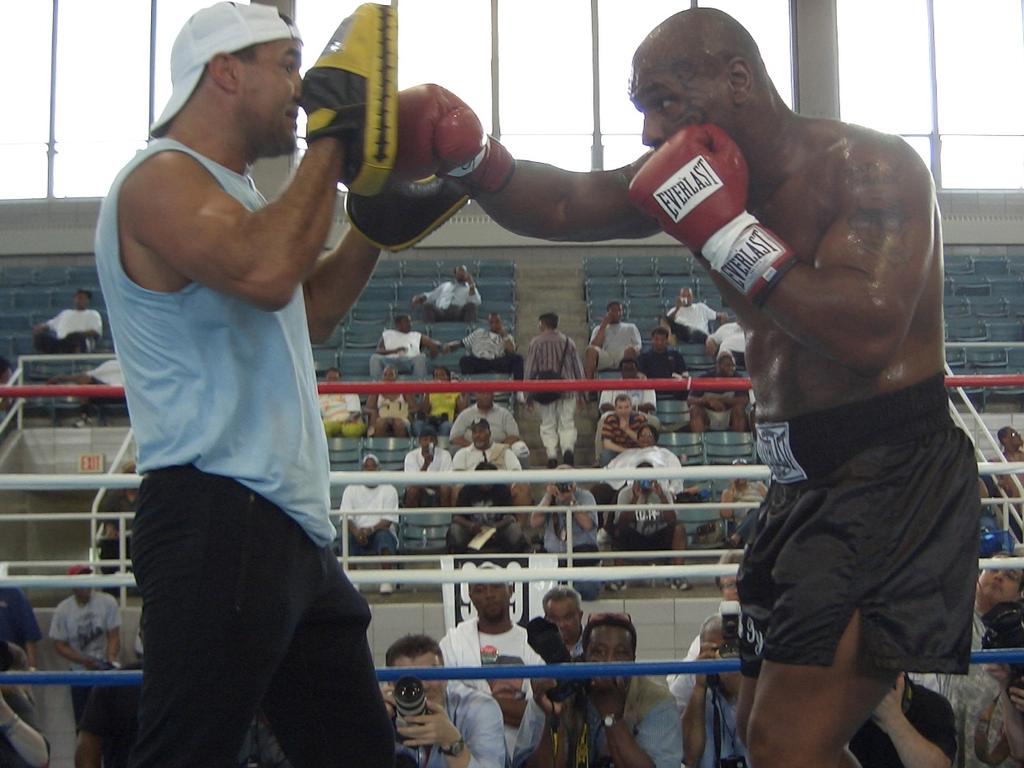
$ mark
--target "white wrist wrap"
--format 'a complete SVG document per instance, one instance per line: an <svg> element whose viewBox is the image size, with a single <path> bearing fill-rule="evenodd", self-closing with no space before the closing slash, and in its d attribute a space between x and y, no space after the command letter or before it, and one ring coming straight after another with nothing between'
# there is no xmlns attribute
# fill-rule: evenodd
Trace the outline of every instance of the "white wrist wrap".
<svg viewBox="0 0 1024 768"><path fill-rule="evenodd" d="M744 211L710 237L700 251L715 271L719 272L734 288L758 303L768 295L765 289L773 285L793 264L794 253L769 230L761 225L755 217Z"/></svg>
<svg viewBox="0 0 1024 768"><path fill-rule="evenodd" d="M485 144L476 156L467 162L448 171L446 175L453 177L462 177L470 174L478 168L485 158L487 151L487 144Z"/></svg>

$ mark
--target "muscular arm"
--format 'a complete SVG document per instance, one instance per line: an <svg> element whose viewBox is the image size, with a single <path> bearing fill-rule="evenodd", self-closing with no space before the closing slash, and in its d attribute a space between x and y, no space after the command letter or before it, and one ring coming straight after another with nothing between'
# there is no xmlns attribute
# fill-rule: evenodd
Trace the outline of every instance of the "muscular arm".
<svg viewBox="0 0 1024 768"><path fill-rule="evenodd" d="M682 725L684 752L683 762L689 766L698 764L702 757L706 746L705 702L706 684L695 684L682 718Z"/></svg>
<svg viewBox="0 0 1024 768"><path fill-rule="evenodd" d="M225 192L202 166L182 152L163 152L144 162L123 184L120 200L119 223L124 269L141 287L162 292L178 291L193 281L238 298L270 312L284 307L315 265L331 224L342 155L336 141L319 141L310 146L293 180L279 199L252 213Z"/></svg>
<svg viewBox="0 0 1024 768"><path fill-rule="evenodd" d="M576 173L535 162L517 161L516 169L508 185L500 193L480 194L475 199L494 220L507 229L520 234L552 240L573 241L595 241L614 238L642 238L658 232L657 224L643 215L630 204L627 194L629 181L642 163L639 159L631 165L611 171Z"/></svg>
<svg viewBox="0 0 1024 768"><path fill-rule="evenodd" d="M309 331L312 343L323 342L330 336L337 324L357 300L373 272L381 251L352 228L344 236L336 248L329 254L319 260L303 286Z"/></svg>

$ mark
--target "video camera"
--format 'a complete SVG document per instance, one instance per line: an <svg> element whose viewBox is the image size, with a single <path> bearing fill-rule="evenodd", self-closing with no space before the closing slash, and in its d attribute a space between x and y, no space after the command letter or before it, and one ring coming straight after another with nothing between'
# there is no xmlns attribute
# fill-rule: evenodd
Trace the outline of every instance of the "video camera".
<svg viewBox="0 0 1024 768"><path fill-rule="evenodd" d="M996 605L982 616L982 622L986 628L981 643L984 650L1011 648L1019 648L1024 649L1024 605L1018 602L1003 602ZM1024 664L1009 664L1015 682L1011 684L1016 686L1016 682L1024 676Z"/></svg>
<svg viewBox="0 0 1024 768"><path fill-rule="evenodd" d="M569 652L565 646L557 626L543 617L534 617L527 625L527 643L547 664L569 663L573 661ZM562 680L544 694L552 702L562 702L578 693L587 694L591 680Z"/></svg>

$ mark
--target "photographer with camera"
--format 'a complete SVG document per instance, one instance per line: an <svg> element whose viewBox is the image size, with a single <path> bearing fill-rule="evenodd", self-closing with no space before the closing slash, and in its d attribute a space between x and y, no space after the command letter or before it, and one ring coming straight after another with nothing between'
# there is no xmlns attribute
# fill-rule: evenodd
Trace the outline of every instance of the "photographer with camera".
<svg viewBox="0 0 1024 768"><path fill-rule="evenodd" d="M672 697L662 680L636 676L632 677L597 677L585 684L544 686L535 681L534 698L548 716L543 735L531 761L534 768L679 768L682 757L682 733ZM636 660L637 632L628 614L599 613L591 615L583 632L583 661L593 663L630 663Z"/></svg>
<svg viewBox="0 0 1024 768"><path fill-rule="evenodd" d="M34 702L28 690L20 686L0 686L0 766L7 768L43 768L49 764L49 745L37 727ZM28 670L29 666L25 652L14 643L0 641L0 672Z"/></svg>
<svg viewBox="0 0 1024 768"><path fill-rule="evenodd" d="M745 746L737 734L736 715L741 679L739 671L718 674L696 675L690 698L682 717L684 764L691 768L748 768L749 758ZM707 618L702 626L700 636L701 647L696 659L705 660L738 657L739 605L731 601L723 601L719 612Z"/></svg>
<svg viewBox="0 0 1024 768"><path fill-rule="evenodd" d="M974 732L974 751L977 758L987 765L999 765L1008 757L1020 762L1024 757L1024 664L987 664L982 668L994 683L998 692L978 716ZM980 617L985 631L980 641L983 649L1011 649L1024 648L1024 606L1017 599L997 603ZM988 580L993 581L1004 580L1010 585L1019 586L1019 573L1011 570ZM989 740L994 722L998 724L998 738L994 744Z"/></svg>
<svg viewBox="0 0 1024 768"><path fill-rule="evenodd" d="M431 680L423 681L407 676L392 684L382 684L384 700L396 728L396 767L426 768L506 768L506 752L501 709L492 697L457 681ZM442 667L442 654L437 642L427 635L406 635L388 647L385 660L388 667Z"/></svg>
<svg viewBox="0 0 1024 768"><path fill-rule="evenodd" d="M536 510L530 515L529 526L532 530L543 527L543 552L563 554L567 551L567 510L570 514L572 546L574 552L598 552L597 537L599 522L595 499L590 491L580 488L570 480L548 484ZM596 600L600 592L601 581L581 581L574 584L585 600ZM568 463L557 466L559 470L573 469ZM586 560L583 564L595 564ZM560 566L565 560L560 559Z"/></svg>

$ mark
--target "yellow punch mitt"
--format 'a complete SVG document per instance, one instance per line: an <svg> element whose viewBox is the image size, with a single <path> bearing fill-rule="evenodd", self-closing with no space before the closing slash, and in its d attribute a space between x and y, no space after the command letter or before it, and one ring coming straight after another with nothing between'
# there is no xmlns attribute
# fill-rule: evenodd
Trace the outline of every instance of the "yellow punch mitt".
<svg viewBox="0 0 1024 768"><path fill-rule="evenodd" d="M405 182L393 182L381 193L371 197L350 193L346 196L346 209L351 225L373 244L383 249L395 252L410 248L443 224L468 202L469 197L461 186L443 178L432 177L424 180Z"/></svg>
<svg viewBox="0 0 1024 768"><path fill-rule="evenodd" d="M368 3L359 6L338 28L315 64L307 72L303 80L301 104L307 115L307 143L326 137L335 137L343 142L345 153L342 180L351 191L363 195L373 195L382 190L394 165L397 149L397 15L390 6Z"/></svg>

